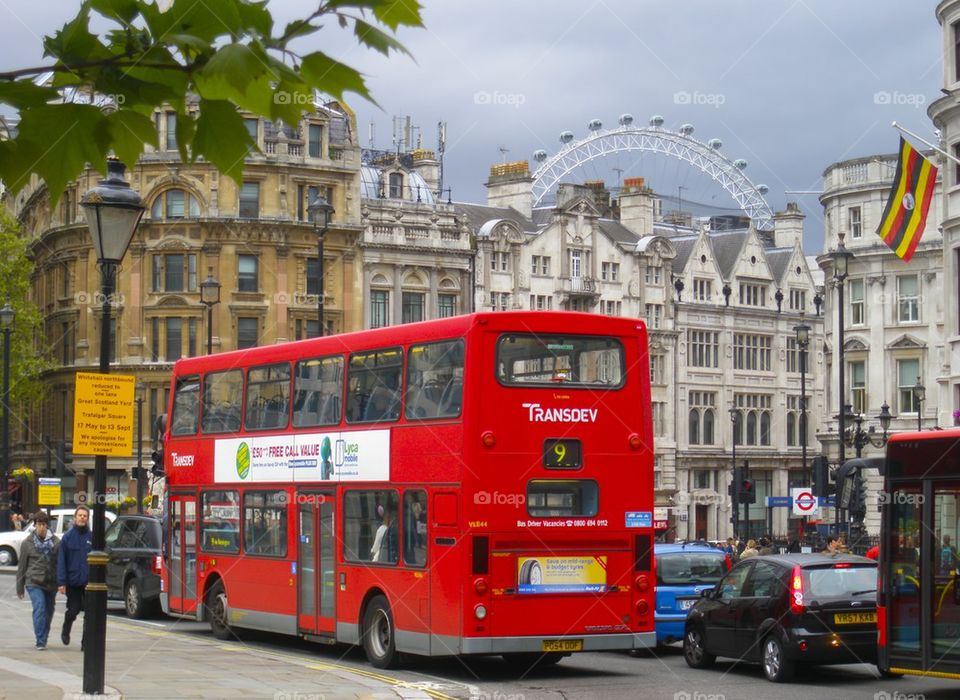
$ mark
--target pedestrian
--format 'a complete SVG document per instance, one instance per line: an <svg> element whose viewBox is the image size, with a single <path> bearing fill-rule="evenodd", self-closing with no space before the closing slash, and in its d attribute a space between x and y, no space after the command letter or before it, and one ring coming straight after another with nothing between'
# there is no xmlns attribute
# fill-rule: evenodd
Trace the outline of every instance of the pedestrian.
<svg viewBox="0 0 960 700"><path fill-rule="evenodd" d="M771 540L767 537L762 537L760 541L760 546L758 552L761 555L771 555L775 553Z"/></svg>
<svg viewBox="0 0 960 700"><path fill-rule="evenodd" d="M84 595L89 576L87 556L92 549L92 534L89 528L89 508L80 504L76 509L72 526L63 537L60 545L57 563L57 580L60 592L66 595L66 610L60 638L64 645L69 645L72 625L84 607ZM88 619L84 615L84 633L81 639L81 651Z"/></svg>
<svg viewBox="0 0 960 700"><path fill-rule="evenodd" d="M742 560L753 556L757 556L759 553L757 549L757 545L754 539L750 539L746 542L746 546L743 551L740 555L740 560Z"/></svg>
<svg viewBox="0 0 960 700"><path fill-rule="evenodd" d="M801 546L798 538L794 537L790 541L787 548L787 553L801 553Z"/></svg>
<svg viewBox="0 0 960 700"><path fill-rule="evenodd" d="M827 543L821 554L835 554L840 553L840 549L841 545L839 539L833 536L828 536Z"/></svg>
<svg viewBox="0 0 960 700"><path fill-rule="evenodd" d="M49 516L46 512L40 511L33 515L34 530L22 544L16 578L16 590L18 597L22 600L26 593L30 598L32 606L36 650L45 650L55 608L57 589L56 572L59 540L48 530Z"/></svg>

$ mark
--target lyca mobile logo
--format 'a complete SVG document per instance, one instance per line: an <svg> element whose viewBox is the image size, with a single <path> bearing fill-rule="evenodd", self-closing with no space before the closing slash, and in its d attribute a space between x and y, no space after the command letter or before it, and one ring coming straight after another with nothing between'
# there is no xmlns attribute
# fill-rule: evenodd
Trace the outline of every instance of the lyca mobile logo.
<svg viewBox="0 0 960 700"><path fill-rule="evenodd" d="M236 467L238 476L242 479L246 479L249 473L251 459L249 445L245 442L241 442L237 449L236 458Z"/></svg>
<svg viewBox="0 0 960 700"><path fill-rule="evenodd" d="M594 423L599 409L581 408L546 408L537 403L522 403L523 407L528 409L528 418L532 422Z"/></svg>

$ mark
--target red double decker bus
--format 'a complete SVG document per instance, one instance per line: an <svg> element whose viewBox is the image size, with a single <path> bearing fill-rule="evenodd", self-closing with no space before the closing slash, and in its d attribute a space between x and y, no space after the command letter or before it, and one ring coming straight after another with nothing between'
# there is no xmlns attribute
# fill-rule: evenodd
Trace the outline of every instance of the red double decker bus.
<svg viewBox="0 0 960 700"><path fill-rule="evenodd" d="M523 662L551 662L573 652L654 646L653 449L646 328L641 321L564 312L504 312L475 314L177 361L174 370L163 456L168 488L162 604L167 613L209 620L215 635L228 638L233 628L254 628L320 641L360 644L375 667L395 665L399 651L422 655L497 654Z"/></svg>
<svg viewBox="0 0 960 700"><path fill-rule="evenodd" d="M882 517L879 559L878 613L879 643L878 665L884 672L960 679L960 559L956 546L960 535L960 429L896 434L889 439L884 465L884 489L880 495Z"/></svg>

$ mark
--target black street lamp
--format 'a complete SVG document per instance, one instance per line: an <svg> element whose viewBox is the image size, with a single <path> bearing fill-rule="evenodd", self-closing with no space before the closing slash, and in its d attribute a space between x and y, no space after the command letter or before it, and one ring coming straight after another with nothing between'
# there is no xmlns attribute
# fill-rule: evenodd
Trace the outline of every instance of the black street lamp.
<svg viewBox="0 0 960 700"><path fill-rule="evenodd" d="M143 503L145 495L145 477L143 468L142 451L142 416L143 394L146 387L142 381L138 380L135 385L136 397L137 456L137 472L136 487L137 509L137 514L143 514Z"/></svg>
<svg viewBox="0 0 960 700"><path fill-rule="evenodd" d="M889 426L893 418L889 411L889 406L885 401L876 417L881 426L882 434L877 435L875 425L870 425L865 431L862 426L865 419L864 414L854 414L850 404L845 404L846 420L854 425L847 430L843 438L844 442L855 449L857 458L861 458L863 448L869 444L877 448L883 447L887 443Z"/></svg>
<svg viewBox="0 0 960 700"><path fill-rule="evenodd" d="M800 432L802 455L802 469L804 485L810 485L807 460L807 400L805 386L805 378L811 326L802 321L794 329L799 350L799 358L801 379L800 416Z"/></svg>
<svg viewBox="0 0 960 700"><path fill-rule="evenodd" d="M308 213L313 223L314 231L317 236L318 246L318 336L323 337L325 334L324 327L324 238L329 226L330 218L335 212L333 206L323 197L318 194L308 205ZM320 222L322 226L317 227Z"/></svg>
<svg viewBox="0 0 960 700"><path fill-rule="evenodd" d="M833 277L838 291L838 322L837 345L838 367L838 396L840 404L838 431L839 455L839 464L843 465L845 461L845 447L844 440L846 415L845 410L844 353L844 286L848 273L848 264L853 255L845 248L844 241L845 233L838 232L838 247L827 256L833 261ZM835 507L835 521L838 534L840 523L840 507Z"/></svg>
<svg viewBox="0 0 960 700"><path fill-rule="evenodd" d="M735 407L731 407L728 411L732 422L732 442L731 483L732 485L731 492L733 511L733 523L734 537L739 540L739 502L738 495L740 486L736 480L736 451L738 427L738 420L741 412Z"/></svg>
<svg viewBox="0 0 960 700"><path fill-rule="evenodd" d="M107 177L82 197L81 201L101 274L102 308L99 369L101 373L109 373L111 314L110 301L116 288L117 270L127 250L144 211L143 200L124 179L125 166L115 157L107 160ZM88 694L104 694L107 587L105 575L108 557L105 551L105 509L107 470L107 455L95 455L92 538L92 551L88 554L89 576L85 597L85 626L87 630L84 651L83 678L83 693Z"/></svg>
<svg viewBox="0 0 960 700"><path fill-rule="evenodd" d="M0 311L0 324L4 337L3 392L2 400L3 404L2 432L3 450L2 459L3 463L0 472L0 516L0 532L8 531L10 525L10 506L8 482L10 470L9 437L9 407L10 389L9 385L10 365L10 340L15 313L8 301Z"/></svg>
<svg viewBox="0 0 960 700"><path fill-rule="evenodd" d="M922 430L922 410L921 412L922 404L925 399L925 392L926 390L924 386L921 382L921 379L918 375L917 381L913 388L914 398L916 404L918 432Z"/></svg>
<svg viewBox="0 0 960 700"><path fill-rule="evenodd" d="M213 276L212 271L213 267L208 267L208 277L200 284L201 292L201 301L207 308L207 355L212 354L212 336L213 306L220 303L221 285Z"/></svg>

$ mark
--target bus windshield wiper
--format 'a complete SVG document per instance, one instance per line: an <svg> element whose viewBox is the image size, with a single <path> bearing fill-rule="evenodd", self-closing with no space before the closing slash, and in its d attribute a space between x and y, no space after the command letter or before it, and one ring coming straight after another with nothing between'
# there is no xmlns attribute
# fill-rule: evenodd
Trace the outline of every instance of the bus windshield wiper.
<svg viewBox="0 0 960 700"><path fill-rule="evenodd" d="M868 593L872 592L876 592L876 588L871 588L873 589L866 589L852 592L850 595L854 596Z"/></svg>

